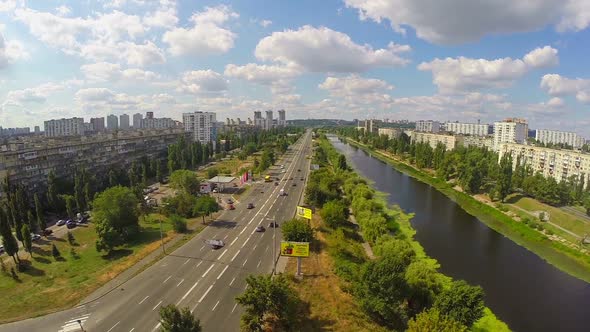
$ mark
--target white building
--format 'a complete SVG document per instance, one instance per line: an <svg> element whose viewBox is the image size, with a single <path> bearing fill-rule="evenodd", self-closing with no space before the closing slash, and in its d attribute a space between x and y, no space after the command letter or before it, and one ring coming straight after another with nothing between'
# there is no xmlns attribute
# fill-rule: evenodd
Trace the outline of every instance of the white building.
<svg viewBox="0 0 590 332"><path fill-rule="evenodd" d="M386 135L391 139L397 138L401 136L402 130L399 128L378 128L378 134L381 135Z"/></svg>
<svg viewBox="0 0 590 332"><path fill-rule="evenodd" d="M49 137L64 136L83 135L85 130L84 129L84 122L83 118L73 117L75 118L66 118L49 120L44 122L44 128L45 136Z"/></svg>
<svg viewBox="0 0 590 332"><path fill-rule="evenodd" d="M140 129L142 124L143 116L141 113L137 113L133 115L133 128L136 129Z"/></svg>
<svg viewBox="0 0 590 332"><path fill-rule="evenodd" d="M184 128L186 132L190 132L194 140L203 143L211 142L215 145L217 139L216 122L216 113L210 112L195 111L191 113L183 113L183 122Z"/></svg>
<svg viewBox="0 0 590 332"><path fill-rule="evenodd" d="M107 116L107 130L113 131L118 129L118 118L116 115L112 115L112 114Z"/></svg>
<svg viewBox="0 0 590 332"><path fill-rule="evenodd" d="M128 130L130 127L130 119L129 115L125 114L121 114L119 118L119 128L122 130Z"/></svg>
<svg viewBox="0 0 590 332"><path fill-rule="evenodd" d="M515 143L524 144L527 138L528 134L528 125L525 119L512 118L508 118L503 121L494 123L494 149L499 150L502 143Z"/></svg>
<svg viewBox="0 0 590 332"><path fill-rule="evenodd" d="M416 143L426 143L430 145L434 150L440 142L445 146L445 150L452 150L456 148L459 144L463 144L463 137L461 136L443 134L439 134L414 131L411 137L411 142Z"/></svg>
<svg viewBox="0 0 590 332"><path fill-rule="evenodd" d="M567 132L554 130L542 129L536 129L536 140L545 144L549 143L556 144L566 144L571 146L575 148L580 148L585 143L585 139L574 132Z"/></svg>
<svg viewBox="0 0 590 332"><path fill-rule="evenodd" d="M278 121L278 126L283 127L284 127L287 125L286 118L285 110L283 109L279 110L278 111L279 116Z"/></svg>
<svg viewBox="0 0 590 332"><path fill-rule="evenodd" d="M489 149L493 149L493 137L491 136L482 136L471 135L467 136L463 136L463 145L467 147L468 146L474 146L482 148L485 147Z"/></svg>
<svg viewBox="0 0 590 332"><path fill-rule="evenodd" d="M448 122L445 125L445 130L452 133L457 134L469 135L478 136L485 136L489 135L493 133L493 127L488 124L472 123Z"/></svg>
<svg viewBox="0 0 590 332"><path fill-rule="evenodd" d="M438 133L440 130L440 122L436 121L428 120L419 120L417 121L416 122L416 128L415 130L419 132L423 132Z"/></svg>
<svg viewBox="0 0 590 332"><path fill-rule="evenodd" d="M176 124L174 120L170 118L149 118L147 117L141 120L141 128L146 129L161 129L172 128L176 127Z"/></svg>
<svg viewBox="0 0 590 332"><path fill-rule="evenodd" d="M273 111L271 110L267 110L266 112L265 127L264 125L265 130L269 130L273 128Z"/></svg>

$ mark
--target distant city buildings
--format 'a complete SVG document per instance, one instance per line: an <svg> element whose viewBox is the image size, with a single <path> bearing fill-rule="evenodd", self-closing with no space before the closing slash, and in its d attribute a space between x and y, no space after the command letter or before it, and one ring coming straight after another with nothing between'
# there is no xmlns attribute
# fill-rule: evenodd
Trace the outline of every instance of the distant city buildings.
<svg viewBox="0 0 590 332"><path fill-rule="evenodd" d="M420 121L416 121L416 126L415 130L419 132L437 133L441 130L441 126L440 122L431 120L418 120Z"/></svg>
<svg viewBox="0 0 590 332"><path fill-rule="evenodd" d="M286 114L284 109L280 109L282 110L278 110L279 117L278 120L278 126L280 127L284 127L287 125L286 118Z"/></svg>
<svg viewBox="0 0 590 332"><path fill-rule="evenodd" d="M125 114L123 114L119 116L119 129L122 130L126 130L130 129L130 119L129 115Z"/></svg>
<svg viewBox="0 0 590 332"><path fill-rule="evenodd" d="M138 129L141 128L141 123L143 119L143 115L141 113L137 113L133 115L133 127L134 129Z"/></svg>
<svg viewBox="0 0 590 332"><path fill-rule="evenodd" d="M403 131L399 128L378 128L378 134L381 135L386 135L391 139L397 138L401 136L402 132Z"/></svg>
<svg viewBox="0 0 590 332"><path fill-rule="evenodd" d="M440 142L445 146L445 150L451 150L455 149L458 145L463 144L463 136L447 134L442 134L430 133L426 132L414 131L411 136L411 142L416 143L426 143L430 145L434 150Z"/></svg>
<svg viewBox="0 0 590 332"><path fill-rule="evenodd" d="M30 128L28 127L14 128L4 128L0 126L0 136L14 136L28 134L30 133ZM39 126L35 127L38 128L38 127Z"/></svg>
<svg viewBox="0 0 590 332"><path fill-rule="evenodd" d="M273 128L273 111L271 110L267 110L266 113L265 124L264 128L265 130L269 130Z"/></svg>
<svg viewBox="0 0 590 332"><path fill-rule="evenodd" d="M104 132L106 128L105 127L105 119L104 117L100 117L98 118L91 118L90 121L91 126L93 131L98 132Z"/></svg>
<svg viewBox="0 0 590 332"><path fill-rule="evenodd" d="M379 127L382 122L381 120L371 119L361 121L357 120L357 129L362 129L366 133L373 133L378 134L379 128Z"/></svg>
<svg viewBox="0 0 590 332"><path fill-rule="evenodd" d="M210 112L195 111L190 113L183 113L183 120L184 130L190 134L194 141L198 141L202 143L206 143L211 142L215 144L217 139L216 122L216 113Z"/></svg>
<svg viewBox="0 0 590 332"><path fill-rule="evenodd" d="M112 131L118 130L119 125L118 121L118 117L115 115L112 114L107 116L107 130Z"/></svg>
<svg viewBox="0 0 590 332"><path fill-rule="evenodd" d="M254 111L254 120L248 119L247 124L259 128L266 130L269 130L276 127L283 127L287 125L286 116L285 110L278 110L279 117L276 119L274 119L273 112L272 110L265 111L266 118L262 118L262 111Z"/></svg>
<svg viewBox="0 0 590 332"><path fill-rule="evenodd" d="M83 118L73 117L75 118L66 118L50 120L44 122L44 128L45 136L50 137L64 136L68 136L83 135L85 131L84 121Z"/></svg>
<svg viewBox="0 0 590 332"><path fill-rule="evenodd" d="M493 126L486 124L475 123L465 123L456 121L458 122L447 122L445 125L445 131L456 134L470 135L477 136L485 136L493 134Z"/></svg>
<svg viewBox="0 0 590 332"><path fill-rule="evenodd" d="M537 129L535 139L539 142L546 144L566 144L574 148L579 148L583 146L585 142L584 138L573 132L567 132L555 130L541 129Z"/></svg>

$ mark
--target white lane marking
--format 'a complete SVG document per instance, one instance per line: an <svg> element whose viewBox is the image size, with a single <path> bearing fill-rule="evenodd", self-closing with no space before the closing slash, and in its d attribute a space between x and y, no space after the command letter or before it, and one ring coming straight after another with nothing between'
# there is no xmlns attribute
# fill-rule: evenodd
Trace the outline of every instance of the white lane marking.
<svg viewBox="0 0 590 332"><path fill-rule="evenodd" d="M257 265L257 267L258 269L261 263L261 260L260 259Z"/></svg>
<svg viewBox="0 0 590 332"><path fill-rule="evenodd" d="M217 279L218 281L227 269L228 269L229 265L225 267L222 272L218 275Z"/></svg>
<svg viewBox="0 0 590 332"><path fill-rule="evenodd" d="M202 275L203 279L207 274L213 267L214 266L213 264L209 267L210 268L205 271L206 272Z"/></svg>
<svg viewBox="0 0 590 332"><path fill-rule="evenodd" d="M132 332L136 329L133 328L128 332Z"/></svg>
<svg viewBox="0 0 590 332"><path fill-rule="evenodd" d="M257 242L253 248L254 251L257 247L258 243Z"/></svg>
<svg viewBox="0 0 590 332"><path fill-rule="evenodd" d="M82 321L87 319L90 315L91 314L87 314L83 315L77 318L74 318L70 320L65 322L65 324L73 322L76 322L77 324L77 320L81 320Z"/></svg>
<svg viewBox="0 0 590 332"><path fill-rule="evenodd" d="M230 261L233 262L234 260L240 252L241 250L240 248L231 259Z"/></svg>
<svg viewBox="0 0 590 332"><path fill-rule="evenodd" d="M181 285L183 283L185 279L182 279L177 285L177 287Z"/></svg>
<svg viewBox="0 0 590 332"><path fill-rule="evenodd" d="M188 259L182 264L184 265L188 263L189 263L190 259Z"/></svg>
<svg viewBox="0 0 590 332"><path fill-rule="evenodd" d="M154 311L162 302L163 301L159 301L153 308L152 311Z"/></svg>
<svg viewBox="0 0 590 332"><path fill-rule="evenodd" d="M200 261L196 266L197 269L203 262L204 261Z"/></svg>
<svg viewBox="0 0 590 332"><path fill-rule="evenodd" d="M212 288L213 287L213 283L212 285L210 285L206 292L203 295L199 300L198 302L201 303L206 296Z"/></svg>
<svg viewBox="0 0 590 332"><path fill-rule="evenodd" d="M250 235L242 245L241 248L243 248L247 243L250 239L251 238Z"/></svg>
<svg viewBox="0 0 590 332"><path fill-rule="evenodd" d="M240 235L246 230L245 226L239 234ZM249 224L248 223L248 225L249 225Z"/></svg>
<svg viewBox="0 0 590 332"><path fill-rule="evenodd" d="M220 302L220 300L218 300L214 307L213 306L212 311L214 311Z"/></svg>
<svg viewBox="0 0 590 332"><path fill-rule="evenodd" d="M166 283L171 277L171 275L165 279L163 283Z"/></svg>
<svg viewBox="0 0 590 332"><path fill-rule="evenodd" d="M234 244L236 242L238 238L236 237L230 244L230 246Z"/></svg>
<svg viewBox="0 0 590 332"><path fill-rule="evenodd" d="M265 251L265 253L268 251L269 247L267 244Z"/></svg>
<svg viewBox="0 0 590 332"><path fill-rule="evenodd" d="M231 312L232 314L235 310L237 306L237 303L235 303L234 307L233 307Z"/></svg>
<svg viewBox="0 0 590 332"><path fill-rule="evenodd" d="M147 296L138 303L138 305L142 304L148 297L149 299L149 295Z"/></svg>
<svg viewBox="0 0 590 332"><path fill-rule="evenodd" d="M227 249L225 249L222 254L218 257L218 261L219 260L224 256L227 251Z"/></svg>
<svg viewBox="0 0 590 332"><path fill-rule="evenodd" d="M205 247L205 245L203 245L200 249L201 252Z"/></svg>
<svg viewBox="0 0 590 332"><path fill-rule="evenodd" d="M235 280L236 278L235 276L230 283L229 286L231 286Z"/></svg>
<svg viewBox="0 0 590 332"><path fill-rule="evenodd" d="M223 239L223 240L228 239L226 238L230 235L228 233Z"/></svg>
<svg viewBox="0 0 590 332"><path fill-rule="evenodd" d="M198 280L183 296L177 303L177 305L185 299L193 290L197 285L199 282Z"/></svg>
<svg viewBox="0 0 590 332"><path fill-rule="evenodd" d="M161 325L161 323L159 323L151 330L153 331L157 330L157 328L158 330Z"/></svg>
<svg viewBox="0 0 590 332"><path fill-rule="evenodd" d="M106 331L108 332L112 331L120 322L121 321L118 322L108 330Z"/></svg>
<svg viewBox="0 0 590 332"><path fill-rule="evenodd" d="M248 259L247 257L243 264L244 267L245 265L248 260Z"/></svg>
<svg viewBox="0 0 590 332"><path fill-rule="evenodd" d="M80 331L80 324L84 324L85 321L89 318L90 314L85 314L85 315L75 318L72 319L64 323L64 324L59 331L60 332L67 332ZM80 323L77 323L79 319Z"/></svg>

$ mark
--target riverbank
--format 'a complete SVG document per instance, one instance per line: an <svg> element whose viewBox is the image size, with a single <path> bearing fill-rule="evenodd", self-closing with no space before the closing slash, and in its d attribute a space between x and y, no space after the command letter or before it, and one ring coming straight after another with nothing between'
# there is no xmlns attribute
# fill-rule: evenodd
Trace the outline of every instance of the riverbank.
<svg viewBox="0 0 590 332"><path fill-rule="evenodd" d="M367 152L392 166L397 170L433 187L458 204L468 213L477 218L489 227L502 234L514 242L534 253L555 267L579 279L590 282L590 257L557 241L552 241L545 235L532 229L523 223L517 221L495 208L479 201L473 197L457 190L450 184L410 165L395 159L380 151L375 150L346 137L348 143Z"/></svg>

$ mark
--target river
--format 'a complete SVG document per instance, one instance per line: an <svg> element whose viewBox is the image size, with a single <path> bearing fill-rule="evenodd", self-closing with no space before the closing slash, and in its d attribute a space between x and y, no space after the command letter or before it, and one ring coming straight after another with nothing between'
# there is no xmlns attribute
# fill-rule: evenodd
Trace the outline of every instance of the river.
<svg viewBox="0 0 590 332"><path fill-rule="evenodd" d="M426 253L441 264L441 272L456 279L463 279L472 284L482 286L485 291L485 304L514 331L590 331L590 284L570 276L542 260L538 256L513 242L467 213L461 207L434 188L402 173L380 160L372 157L365 151L341 142L335 137L330 137L333 144L343 154L359 174L372 181L375 189L388 194L388 203L398 205L406 212L416 213L410 223L417 232L415 237L425 249Z"/></svg>

